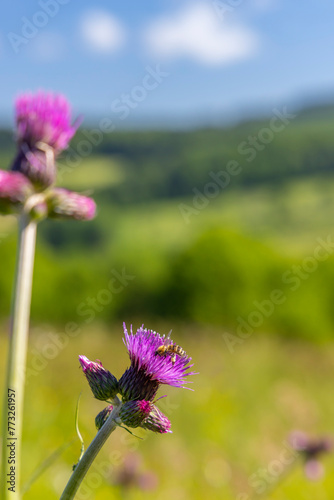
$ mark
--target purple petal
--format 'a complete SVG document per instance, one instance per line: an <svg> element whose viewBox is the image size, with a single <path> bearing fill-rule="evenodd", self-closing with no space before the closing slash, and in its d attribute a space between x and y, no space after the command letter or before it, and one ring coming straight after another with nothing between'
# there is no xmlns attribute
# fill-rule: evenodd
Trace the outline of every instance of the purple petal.
<svg viewBox="0 0 334 500"><path fill-rule="evenodd" d="M134 335L131 330L129 335L124 323L124 331L125 339L123 340L128 350L131 362L131 366L138 371L143 370L147 376L161 384L167 384L172 386L184 388L184 384L189 383L183 378L196 373L187 371L194 365L189 363L192 358L186 355L177 355L174 363L171 356L161 356L157 354L157 350L160 346L164 345L165 337L151 330L144 329L142 325Z"/></svg>

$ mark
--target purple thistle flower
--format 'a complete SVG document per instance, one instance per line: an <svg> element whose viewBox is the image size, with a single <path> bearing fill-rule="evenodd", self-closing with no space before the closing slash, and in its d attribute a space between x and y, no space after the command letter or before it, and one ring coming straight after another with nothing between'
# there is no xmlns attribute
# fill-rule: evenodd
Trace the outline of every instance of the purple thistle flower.
<svg viewBox="0 0 334 500"><path fill-rule="evenodd" d="M29 196L34 192L33 186L27 178L22 174L18 172L11 172L0 170L0 213L11 213L20 210Z"/></svg>
<svg viewBox="0 0 334 500"><path fill-rule="evenodd" d="M95 398L104 401L106 401L114 398L118 392L118 383L116 377L103 367L101 362L99 361L94 362L89 360L86 356L79 356L79 360L82 367L84 373L87 379Z"/></svg>
<svg viewBox="0 0 334 500"><path fill-rule="evenodd" d="M311 439L304 433L300 431L295 431L290 434L289 439L292 448L298 452L304 460L304 469L306 477L311 480L318 480L323 476L324 472L323 466L318 459L319 456L332 450L332 443L330 439L326 438Z"/></svg>
<svg viewBox="0 0 334 500"><path fill-rule="evenodd" d="M39 189L44 189L54 183L56 175L55 157L68 146L70 140L77 130L79 123L71 124L71 111L69 103L64 96L44 93L40 91L34 95L29 93L21 95L16 101L16 115L17 139L19 150L11 169L25 174Z"/></svg>
<svg viewBox="0 0 334 500"><path fill-rule="evenodd" d="M136 400L134 401L128 401L122 405L119 415L123 423L129 427L135 428L140 426L142 428L156 432L163 433L171 432L170 430L171 424L167 417L150 401L144 400Z"/></svg>
<svg viewBox="0 0 334 500"><path fill-rule="evenodd" d="M177 387L184 388L184 384L186 384L185 377L195 373L186 371L193 366L188 364L192 359L186 355L180 355L176 354L174 361L169 354L161 355L157 353L158 348L164 345L166 338L151 330L144 329L142 325L134 335L131 328L131 334L129 335L124 323L125 344L127 348L131 362L131 366L125 372L119 381L120 392L124 401L129 401L138 399L153 400L160 385L165 384ZM169 344L172 344L172 340L168 340Z"/></svg>
<svg viewBox="0 0 334 500"><path fill-rule="evenodd" d="M113 405L109 405L100 412L99 413L96 417L95 419L95 423L97 430L100 430L108 418L113 409Z"/></svg>
<svg viewBox="0 0 334 500"><path fill-rule="evenodd" d="M93 199L68 190L63 188L54 188L47 194L47 200L49 211L49 217L55 218L66 219L86 220L90 220L94 218L96 210L96 205Z"/></svg>

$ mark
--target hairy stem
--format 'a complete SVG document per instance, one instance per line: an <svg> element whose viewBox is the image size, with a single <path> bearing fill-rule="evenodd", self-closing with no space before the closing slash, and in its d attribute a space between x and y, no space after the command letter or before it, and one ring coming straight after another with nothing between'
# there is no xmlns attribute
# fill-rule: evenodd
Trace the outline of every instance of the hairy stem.
<svg viewBox="0 0 334 500"><path fill-rule="evenodd" d="M117 399L113 401L114 408L106 421L96 435L79 462L76 466L73 473L68 482L59 500L72 500L85 476L94 460L111 433L114 431L117 426L116 422L119 416L120 402L117 397Z"/></svg>
<svg viewBox="0 0 334 500"><path fill-rule="evenodd" d="M31 297L36 235L36 222L30 220L28 215L22 213L20 221L15 283L13 296L7 371L4 394L4 399L2 429L2 468L1 472L2 486L2 492L1 499L6 500L17 500L21 499L20 490L21 452L23 412L25 376ZM12 478L7 474L12 473ZM14 461L10 462L9 457Z"/></svg>

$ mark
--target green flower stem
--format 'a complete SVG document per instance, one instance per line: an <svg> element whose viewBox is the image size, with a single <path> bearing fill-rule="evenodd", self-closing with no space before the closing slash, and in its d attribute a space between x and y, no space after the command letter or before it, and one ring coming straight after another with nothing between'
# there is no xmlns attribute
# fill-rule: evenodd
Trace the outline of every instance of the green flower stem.
<svg viewBox="0 0 334 500"><path fill-rule="evenodd" d="M6 500L17 500L21 499L20 490L21 452L24 396L25 374L28 338L32 283L36 236L36 222L31 220L27 214L22 214L20 219L19 238L17 257L15 285L13 295L7 373L4 395L2 430L2 467L1 474L2 484L1 488L2 492L1 499ZM13 471L10 466L15 466L15 492L7 489L12 485L6 482L9 478L8 473ZM9 412L8 403L9 391L13 396L15 407L15 421ZM15 443L11 448L15 453L15 463L9 464L8 460L10 451L9 442Z"/></svg>
<svg viewBox="0 0 334 500"><path fill-rule="evenodd" d="M108 438L118 425L117 421L119 417L119 412L122 405L117 397L112 403L114 407L108 418L96 435L79 462L76 466L73 473L68 482L59 500L72 500L74 497L81 483L97 455Z"/></svg>

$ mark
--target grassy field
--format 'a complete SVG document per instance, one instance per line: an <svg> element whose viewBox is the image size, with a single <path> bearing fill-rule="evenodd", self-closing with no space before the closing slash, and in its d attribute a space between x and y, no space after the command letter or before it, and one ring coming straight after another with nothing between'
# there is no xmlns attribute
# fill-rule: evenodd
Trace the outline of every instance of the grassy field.
<svg viewBox="0 0 334 500"><path fill-rule="evenodd" d="M333 456L324 457L323 462L327 472L323 480L312 484L306 479L298 459L293 459L291 472L280 461L282 451L289 449L285 439L292 429L301 429L313 435L331 435L334 431L334 409L331 396L334 365L334 344L321 347L295 342L283 342L276 338L255 335L236 348L233 355L227 350L221 332L215 332L215 342L210 342L211 330L179 325L146 325L164 331L172 326L175 339L192 355L198 375L193 377L192 391L160 388L160 395L167 394L158 404L172 422L173 434L161 436L139 430L135 433L144 438L143 442L120 428L110 437L77 498L106 499L174 498L178 500L207 498L233 500L245 500L258 497L253 478L258 477L266 470L264 497L274 499L327 500L334 495ZM64 348L56 347L51 338L52 329L45 327L34 328L31 334L28 365L28 382L25 407L24 456L24 481L28 480L40 463L61 445L67 443L75 436L74 423L76 402L81 391L79 424L86 446L94 436L94 418L103 407L102 403L93 399L79 366L77 356L82 353L93 359L100 358L104 365L119 378L129 362L121 339L122 331L121 325L106 327L96 324L68 342ZM28 500L57 499L80 453L80 444L76 440L31 487L24 498ZM120 487L113 484L124 464L133 454L140 455L140 471L155 473L157 484L152 491ZM1 352L5 352L6 346L2 335Z"/></svg>

